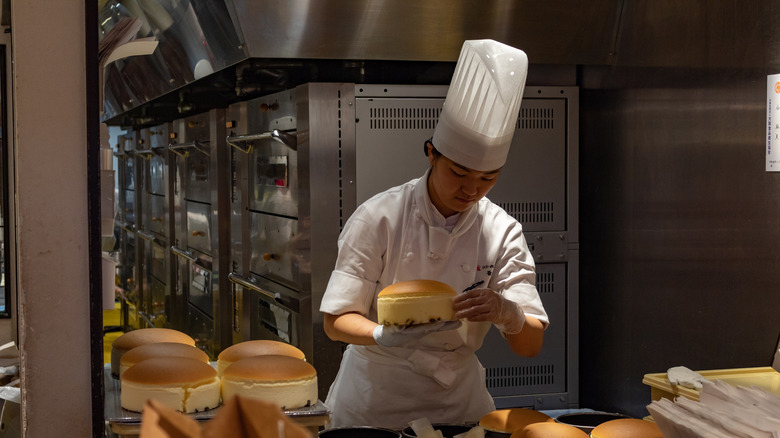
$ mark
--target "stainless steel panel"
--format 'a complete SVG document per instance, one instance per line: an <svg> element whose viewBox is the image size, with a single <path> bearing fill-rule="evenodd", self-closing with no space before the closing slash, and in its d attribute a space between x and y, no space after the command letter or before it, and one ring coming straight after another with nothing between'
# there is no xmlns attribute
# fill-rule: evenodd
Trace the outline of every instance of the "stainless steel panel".
<svg viewBox="0 0 780 438"><path fill-rule="evenodd" d="M213 274L211 270L199 265L191 262L190 267L188 289L188 300L191 305L199 309L204 314L210 318L215 318L214 309L213 280Z"/></svg>
<svg viewBox="0 0 780 438"><path fill-rule="evenodd" d="M183 330L195 339L195 346L208 354L212 360L216 360L218 355L221 350L218 344L215 340L215 331L213 319L206 315L197 308L187 303L186 308L186 319Z"/></svg>
<svg viewBox="0 0 780 438"><path fill-rule="evenodd" d="M223 100L231 96L223 90L271 87L275 90L293 87L309 81L319 81L334 68L327 61L351 61L344 67L337 63L339 73L362 69L352 61L387 61L455 62L464 39L492 38L525 49L533 63L567 65L609 65L613 60L623 2L618 0L539 2L535 1L495 0L484 2L453 2L448 0L404 1L321 0L314 2L299 0L161 1L152 13L146 6L152 2L140 2L144 7L128 8L133 2L107 2L100 12L102 37L123 17L139 16L144 26L138 36L153 36L160 42L157 51L149 56L126 58L111 64L106 72L106 117L110 118L167 94L173 97L179 111L187 111L189 105L208 105L208 101L189 97L203 91L198 89L206 80L221 90L214 96ZM163 105L148 111L139 111L135 118L141 123ZM300 60L320 61L322 68L302 67ZM357 80L337 76L333 81L344 82ZM286 87L278 88L280 81L296 81ZM200 85L193 82L201 77ZM250 72L244 77L244 68Z"/></svg>
<svg viewBox="0 0 780 438"><path fill-rule="evenodd" d="M170 123L166 123L150 127L148 131L149 133L149 148L152 150L167 150L168 145L171 143L171 129L172 127Z"/></svg>
<svg viewBox="0 0 780 438"><path fill-rule="evenodd" d="M780 16L780 11L774 1L730 2L715 2L704 0L677 2L673 0L622 2L619 31L617 38L615 65L622 66L647 67L734 68L768 68L775 71L780 65L776 54L780 48L780 38L775 29Z"/></svg>
<svg viewBox="0 0 780 438"><path fill-rule="evenodd" d="M135 161L133 153L126 155L120 160L119 165L121 167L120 171L124 174L125 178L123 188L127 190L135 190Z"/></svg>
<svg viewBox="0 0 780 438"><path fill-rule="evenodd" d="M276 130L287 132L294 136L296 127L295 91L274 94L232 105L226 117L231 125L227 141L240 161L248 160L247 167L249 202L249 209L294 217L298 216L298 173L296 145L289 146L275 140L271 134Z"/></svg>
<svg viewBox="0 0 780 438"><path fill-rule="evenodd" d="M117 141L118 141L117 148L117 153L120 155L125 155L129 152L133 152L135 149L135 141L134 136L130 133L126 133L118 136Z"/></svg>
<svg viewBox="0 0 780 438"><path fill-rule="evenodd" d="M118 263L119 283L119 287L124 291L126 295L129 295L137 288L136 273L137 268L136 263L135 238L135 232L120 228L119 233L119 259Z"/></svg>
<svg viewBox="0 0 780 438"><path fill-rule="evenodd" d="M357 203L361 204L372 196L391 187L423 175L429 164L423 152L424 142L432 137L447 91L447 87L436 87L440 97L412 97L408 96L392 97L357 97L356 102L356 142L358 146L355 152L357 175L355 183L357 194Z"/></svg>
<svg viewBox="0 0 780 438"><path fill-rule="evenodd" d="M502 169L499 181L488 195L491 200L503 208L520 222L526 231L549 231L566 229L567 178L563 177L567 172L567 95L562 88L558 98L538 98L539 87L526 87L517 126L506 164Z"/></svg>
<svg viewBox="0 0 780 438"><path fill-rule="evenodd" d="M297 153L285 146L270 140L265 140L262 144L258 144L250 156L249 171L249 183L253 190L251 192L253 196L250 200L250 210L266 212L282 215L297 217L298 213L298 178Z"/></svg>
<svg viewBox="0 0 780 438"><path fill-rule="evenodd" d="M163 284L167 284L169 275L169 249L166 241L155 239L149 242L150 246L150 253L149 274L157 281Z"/></svg>
<svg viewBox="0 0 780 438"><path fill-rule="evenodd" d="M251 305L250 309L251 317L251 335L253 339L271 339L286 342L299 347L311 359L310 343L302 344L301 332L307 328L301 325L301 311L300 294L296 291L259 277L252 277L253 287L245 289L245 293L249 292Z"/></svg>
<svg viewBox="0 0 780 438"><path fill-rule="evenodd" d="M121 301L120 308L120 322L124 329L128 329L139 328L138 313L140 282L139 266L137 262L136 237L135 231L125 228L120 228L119 239L119 259L118 268L120 292L119 293Z"/></svg>
<svg viewBox="0 0 780 438"><path fill-rule="evenodd" d="M158 195L148 195L147 199L149 202L145 209L147 219L145 222L146 228L151 232L162 237L167 237L169 233L168 224L168 201L166 197Z"/></svg>
<svg viewBox="0 0 780 438"><path fill-rule="evenodd" d="M686 69L613 69L609 76L585 68L582 81L599 87L582 90L581 226L582 230L581 356L583 405L617 406L634 416L646 414L647 386L634 379L649 370L666 370L671 360L694 369L721 369L769 365L778 336L777 311L780 307L780 269L780 226L780 186L777 172L765 172L766 136L766 74L775 71ZM754 31L751 26L734 35L737 39Z"/></svg>
<svg viewBox="0 0 780 438"><path fill-rule="evenodd" d="M212 241L212 237L211 233L212 229L211 223L212 219L211 214L211 205L188 201L186 204L186 213L187 247L201 252L207 255L213 255Z"/></svg>
<svg viewBox="0 0 780 438"><path fill-rule="evenodd" d="M498 407L528 406L538 409L558 408L569 403L567 393L570 389L567 383L567 359L568 343L574 341L567 334L567 272L568 266L564 263L537 265L537 289L552 323L545 333L543 349L536 357L519 360L509 347L506 341L496 329L492 327L477 355L486 370L488 390L494 398Z"/></svg>
<svg viewBox="0 0 780 438"><path fill-rule="evenodd" d="M251 230L250 242L251 254L250 270L254 273L283 283L297 290L301 290L302 281L301 276L307 272L301 272L302 265L306 267L306 260L309 256L301 251L308 248L308 244L302 240L307 237L299 227L299 220L254 212L250 212ZM306 245L302 249L300 243Z"/></svg>
<svg viewBox="0 0 780 438"><path fill-rule="evenodd" d="M436 0L423 2L405 1L320 1L316 2L268 0L264 1L234 1L237 15L251 57L282 58L389 59L455 61L464 39L493 38L525 49L532 60L539 63L603 64L609 62L617 26L618 13L623 3L616 0L603 0L592 2L565 1L552 3L544 2L501 0L482 2L454 2L447 0ZM305 26L293 26L292 23L305 23Z"/></svg>
<svg viewBox="0 0 780 438"><path fill-rule="evenodd" d="M186 326L187 314L186 293L187 294L189 278L189 266L190 260L182 256L180 251L174 251L172 247L171 254L171 259L173 266L173 282L171 290L171 299L173 311L169 319L172 327L180 330L184 330Z"/></svg>
<svg viewBox="0 0 780 438"><path fill-rule="evenodd" d="M566 204L567 178L561 177L567 173L567 99L573 90L556 89L557 98L539 97L539 93L554 94L548 87L527 87L511 149L497 185L487 196L521 222L527 231L565 230L567 221ZM356 136L356 188L358 205L384 189L421 176L428 167L428 162L423 153L423 142L432 137L447 87L437 87L425 92L423 97L413 95L413 89L406 87L384 86L380 95L370 95L377 90L358 85L359 90L356 106L357 131ZM431 92L441 94L440 98L433 97Z"/></svg>
<svg viewBox="0 0 780 438"><path fill-rule="evenodd" d="M171 150L184 158L183 181L184 186L183 193L185 199L207 203L211 203L210 168L211 141L210 132L210 117L209 112L186 118L182 121L182 128L179 139L173 144L169 146Z"/></svg>
<svg viewBox="0 0 780 438"><path fill-rule="evenodd" d="M148 193L161 196L167 196L167 155L159 155L162 153L166 153L167 149L162 152L158 149L151 149L150 155L147 158L148 171L146 173L147 180L146 189Z"/></svg>
<svg viewBox="0 0 780 438"><path fill-rule="evenodd" d="M136 194L134 190L124 190L124 194L123 198L124 204L121 208L121 217L122 221L128 224L136 224Z"/></svg>
<svg viewBox="0 0 780 438"><path fill-rule="evenodd" d="M155 278L150 278L144 300L144 309L139 311L138 314L140 321L144 323L143 327L170 328L170 322L169 317L170 311L166 286Z"/></svg>
<svg viewBox="0 0 780 438"><path fill-rule="evenodd" d="M231 17L232 12L229 4L223 1L205 0L164 0L151 2L105 1L99 15L101 40L123 19L137 17L142 25L140 30L135 36L139 38L152 37L159 42L157 50L150 55L121 59L110 65L106 71L106 113L110 114L122 111L174 90L221 69L244 58L239 30L234 27Z"/></svg>

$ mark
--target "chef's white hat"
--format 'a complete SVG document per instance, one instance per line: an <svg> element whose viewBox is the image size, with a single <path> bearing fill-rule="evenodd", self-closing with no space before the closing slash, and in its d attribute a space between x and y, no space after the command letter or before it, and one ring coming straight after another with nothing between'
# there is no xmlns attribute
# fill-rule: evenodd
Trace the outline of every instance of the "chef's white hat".
<svg viewBox="0 0 780 438"><path fill-rule="evenodd" d="M492 40L466 40L463 45L438 123L434 132L432 143L443 155L459 164L478 171L491 171L502 167L506 160L517 120L526 78L528 62L526 54L520 50Z"/></svg>

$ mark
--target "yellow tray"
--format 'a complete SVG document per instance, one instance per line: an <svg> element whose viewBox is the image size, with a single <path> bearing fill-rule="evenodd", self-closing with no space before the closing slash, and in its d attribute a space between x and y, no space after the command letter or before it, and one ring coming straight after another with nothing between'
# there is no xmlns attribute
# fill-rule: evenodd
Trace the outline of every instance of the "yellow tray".
<svg viewBox="0 0 780 438"><path fill-rule="evenodd" d="M758 367L756 368L726 369L718 370L696 371L708 380L721 380L736 386L757 386L780 397L780 373L770 367ZM642 382L651 387L651 397L653 401L663 398L673 399L680 396L699 401L699 391L670 383L667 377L667 373L645 374Z"/></svg>

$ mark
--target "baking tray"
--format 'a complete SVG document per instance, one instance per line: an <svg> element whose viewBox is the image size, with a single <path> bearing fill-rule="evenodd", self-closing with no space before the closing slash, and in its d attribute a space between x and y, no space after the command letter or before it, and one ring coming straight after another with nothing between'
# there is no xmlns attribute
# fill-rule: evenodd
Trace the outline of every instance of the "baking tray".
<svg viewBox="0 0 780 438"><path fill-rule="evenodd" d="M141 424L142 414L121 408L120 383L120 379L111 376L110 364L106 364L104 370L104 384L105 404L104 411L105 421L111 423L134 424ZM289 417L302 417L325 416L331 414L322 401L318 400L313 406L290 410L284 410L283 413ZM209 420L216 416L221 409L221 405L216 408L206 411L186 414L195 420L202 421ZM215 362L211 364L215 367Z"/></svg>
<svg viewBox="0 0 780 438"><path fill-rule="evenodd" d="M708 380L721 380L734 386L755 387L761 388L780 397L780 373L771 367L758 367L754 368L744 368L696 371ZM672 385L669 381L666 373L645 374L642 383L651 386L652 400L658 400L662 398L674 399L675 397L682 396L699 402L700 391L678 385Z"/></svg>

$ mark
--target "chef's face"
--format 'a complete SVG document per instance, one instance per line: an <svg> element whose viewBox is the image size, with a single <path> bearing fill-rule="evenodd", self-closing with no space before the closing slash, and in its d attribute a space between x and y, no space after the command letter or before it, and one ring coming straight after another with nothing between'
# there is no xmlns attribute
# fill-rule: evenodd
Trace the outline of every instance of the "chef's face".
<svg viewBox="0 0 780 438"><path fill-rule="evenodd" d="M440 154L433 155L433 144L427 143L428 154L431 170L427 185L430 197L434 205L444 217L448 217L459 212L465 211L486 195L495 184L500 173L500 169L485 172L473 170L457 163Z"/></svg>

